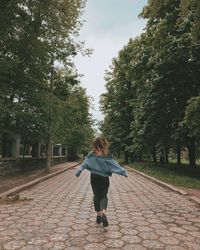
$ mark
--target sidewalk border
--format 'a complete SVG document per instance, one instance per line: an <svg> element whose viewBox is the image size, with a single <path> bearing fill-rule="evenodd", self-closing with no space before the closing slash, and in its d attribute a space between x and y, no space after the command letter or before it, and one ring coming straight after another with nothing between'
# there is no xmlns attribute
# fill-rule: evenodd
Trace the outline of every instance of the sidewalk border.
<svg viewBox="0 0 200 250"><path fill-rule="evenodd" d="M169 184L159 180L144 173L139 171L132 168L127 165L124 165L124 167L133 172L134 172L139 175L144 176L142 177L146 178L159 185L169 189L184 196L185 196L189 197L187 198L194 202L200 205L200 199L194 196L190 196L189 193L186 192L173 186Z"/></svg>
<svg viewBox="0 0 200 250"><path fill-rule="evenodd" d="M80 165L81 161L79 162L74 162L75 164L71 166L65 168L54 172L54 173L46 175L46 176L41 177L29 182L24 184L8 190L9 191L6 191L2 193L0 193L0 200L2 197L11 196L18 193L35 185L41 182L57 175L64 172L77 166Z"/></svg>

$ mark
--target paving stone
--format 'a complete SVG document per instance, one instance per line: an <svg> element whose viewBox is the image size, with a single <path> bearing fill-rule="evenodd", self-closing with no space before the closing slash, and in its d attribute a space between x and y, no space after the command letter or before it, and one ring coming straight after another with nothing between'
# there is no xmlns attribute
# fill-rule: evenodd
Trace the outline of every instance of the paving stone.
<svg viewBox="0 0 200 250"><path fill-rule="evenodd" d="M88 225L86 224L76 224L72 225L72 228L75 230L81 230L82 229L83 230L88 228Z"/></svg>
<svg viewBox="0 0 200 250"><path fill-rule="evenodd" d="M139 232L147 232L152 231L152 228L145 226L138 226L134 228Z"/></svg>
<svg viewBox="0 0 200 250"><path fill-rule="evenodd" d="M157 249L163 249L164 248L164 244L159 241L153 240L144 240L142 243L143 246L147 247L147 249L154 249L152 250Z"/></svg>
<svg viewBox="0 0 200 250"><path fill-rule="evenodd" d="M102 229L103 228L99 227L94 228L96 227L92 228L89 228L85 231L87 231L89 235L92 234L97 234L100 233L98 234L102 233Z"/></svg>
<svg viewBox="0 0 200 250"><path fill-rule="evenodd" d="M11 229L9 228L7 229L0 234L0 238L2 236L14 236L15 235L20 234L20 230L18 229Z"/></svg>
<svg viewBox="0 0 200 250"><path fill-rule="evenodd" d="M162 230L167 229L167 226L163 224L151 224L150 227L154 229L164 229Z"/></svg>
<svg viewBox="0 0 200 250"><path fill-rule="evenodd" d="M1 225L2 229L4 227L6 227L13 224L13 222L11 221L4 221L2 222L1 220Z"/></svg>
<svg viewBox="0 0 200 250"><path fill-rule="evenodd" d="M55 242L53 246L53 249L57 250L58 249L66 249L66 246L64 242Z"/></svg>
<svg viewBox="0 0 200 250"><path fill-rule="evenodd" d="M194 223L194 226L198 227L200 230L200 223Z"/></svg>
<svg viewBox="0 0 200 250"><path fill-rule="evenodd" d="M64 233L62 234L55 234L49 235L49 239L54 242L59 241L65 241L68 237L68 235Z"/></svg>
<svg viewBox="0 0 200 250"><path fill-rule="evenodd" d="M120 248L126 243L124 241L117 239L109 239L105 241L102 243L108 247L113 248Z"/></svg>
<svg viewBox="0 0 200 250"><path fill-rule="evenodd" d="M80 247L69 247L68 245L67 250L82 250L84 248Z"/></svg>
<svg viewBox="0 0 200 250"><path fill-rule="evenodd" d="M147 239L152 240L158 240L159 237L158 234L157 234L153 232L143 232L138 235L138 236L142 238L142 239L149 240Z"/></svg>
<svg viewBox="0 0 200 250"><path fill-rule="evenodd" d="M119 230L121 231L120 232L124 234L125 235L136 235L140 232L138 230L132 229L128 230L123 228Z"/></svg>
<svg viewBox="0 0 200 250"><path fill-rule="evenodd" d="M109 227L109 231L120 231L120 226L118 225L111 225L110 223Z"/></svg>
<svg viewBox="0 0 200 250"><path fill-rule="evenodd" d="M120 227L130 229L132 229L136 226L134 224L130 223L120 223Z"/></svg>
<svg viewBox="0 0 200 250"><path fill-rule="evenodd" d="M194 222L199 222L200 224L200 218L192 218L190 219L189 220L189 221Z"/></svg>
<svg viewBox="0 0 200 250"><path fill-rule="evenodd" d="M190 225L193 223L188 221L181 219L183 220L176 220L175 223L179 225Z"/></svg>
<svg viewBox="0 0 200 250"><path fill-rule="evenodd" d="M164 236L160 237L159 241L163 242L164 244L171 245L177 245L181 242L179 240L174 238L175 237L167 237Z"/></svg>
<svg viewBox="0 0 200 250"><path fill-rule="evenodd" d="M190 226L187 225L186 227L185 224L182 228L186 230L193 231L199 231L199 228L195 226L190 225L192 226L188 225Z"/></svg>
<svg viewBox="0 0 200 250"><path fill-rule="evenodd" d="M166 250L182 250L187 249L182 246L168 246L167 245Z"/></svg>
<svg viewBox="0 0 200 250"><path fill-rule="evenodd" d="M121 249L125 250L147 250L147 248L138 244L129 244L131 245L127 245Z"/></svg>
<svg viewBox="0 0 200 250"><path fill-rule="evenodd" d="M124 217L119 215L119 218L116 217L114 220L117 220L119 222L129 223L132 222L132 219L128 217ZM109 219L113 219L111 218L109 217Z"/></svg>
<svg viewBox="0 0 200 250"><path fill-rule="evenodd" d="M168 231L170 230L161 230L158 229L154 231L159 235L164 236L173 236L174 235L173 232Z"/></svg>
<svg viewBox="0 0 200 250"><path fill-rule="evenodd" d="M200 245L194 242L186 242L185 244L184 242L184 247L185 245L186 249L193 250L200 250Z"/></svg>
<svg viewBox="0 0 200 250"><path fill-rule="evenodd" d="M109 201L107 214L110 227L104 228L100 225L96 224L96 214L93 207L93 196L90 184L89 175L86 171L78 178L74 177L75 170L70 170L43 182L21 193L22 197L31 197L32 199L27 203L0 205L0 249L41 250L39 249L49 250L60 249L75 250L86 249L127 250L131 249L136 250L162 249L169 250L200 250L200 208L194 203L187 198L155 184L144 178L133 173L129 173L128 179L115 175L110 179L111 183L108 195Z"/></svg>
<svg viewBox="0 0 200 250"><path fill-rule="evenodd" d="M130 236L124 236L120 239L126 243L132 244L133 243L140 243L142 240L142 238L138 236L128 235Z"/></svg>
<svg viewBox="0 0 200 250"><path fill-rule="evenodd" d="M118 231L113 231L109 230L105 235L105 237L113 239L121 238L122 236L122 234Z"/></svg>
<svg viewBox="0 0 200 250"><path fill-rule="evenodd" d="M189 235L184 235L183 237L183 234L173 234L173 237L180 240L181 242L184 236L184 241L186 241L191 242L189 241L194 242L195 242L195 238L194 237Z"/></svg>
<svg viewBox="0 0 200 250"><path fill-rule="evenodd" d="M59 234L60 232L61 234L66 233L66 234L72 231L74 229L71 229L71 228L67 226L63 227L64 226L58 226L57 228L53 229L53 233L54 232ZM43 229L41 230L40 228L40 232L45 232L45 230L49 230L51 232L50 235L52 232L52 230L50 229Z"/></svg>
<svg viewBox="0 0 200 250"><path fill-rule="evenodd" d="M69 235L73 237L82 237L88 235L87 231L83 230L73 230L69 232Z"/></svg>
<svg viewBox="0 0 200 250"><path fill-rule="evenodd" d="M74 221L75 219L71 221L64 221L64 220L57 223L59 227L60 225L61 227L64 226L70 227L70 226L74 225Z"/></svg>
<svg viewBox="0 0 200 250"><path fill-rule="evenodd" d="M11 242L12 238L11 237L6 235L2 235L1 237L0 235L0 244L1 244L10 240Z"/></svg>
<svg viewBox="0 0 200 250"><path fill-rule="evenodd" d="M137 220L139 221L134 221L134 224L137 225L144 226L148 226L150 223L146 221Z"/></svg>
<svg viewBox="0 0 200 250"><path fill-rule="evenodd" d="M19 249L25 246L26 242L24 240L20 240L16 241L18 240L14 241L12 240L8 242L4 244L3 245L3 249L5 250L7 250L10 249L8 250L13 249Z"/></svg>
<svg viewBox="0 0 200 250"><path fill-rule="evenodd" d="M151 219L146 220L151 224L157 224L161 221L158 219L151 218ZM151 214L151 216L152 216L152 215Z"/></svg>
<svg viewBox="0 0 200 250"><path fill-rule="evenodd" d="M72 246L78 247L82 247L87 243L89 242L87 240L83 238L77 238L79 237L75 238L70 238L71 247Z"/></svg>
<svg viewBox="0 0 200 250"><path fill-rule="evenodd" d="M196 232L198 231L188 231L188 235L189 234L197 238L200 238L200 231Z"/></svg>
<svg viewBox="0 0 200 250"><path fill-rule="evenodd" d="M108 250L121 250L121 248L105 248Z"/></svg>
<svg viewBox="0 0 200 250"><path fill-rule="evenodd" d="M88 243L90 244L86 244L84 247L85 250L98 250L102 249L102 250L106 249L106 246L101 243L99 244L93 243Z"/></svg>
<svg viewBox="0 0 200 250"><path fill-rule="evenodd" d="M182 234L186 234L186 230L183 229L178 227L171 227L170 226L169 231Z"/></svg>
<svg viewBox="0 0 200 250"><path fill-rule="evenodd" d="M120 222L117 220L113 220L108 218L109 220L109 224L112 225L118 225Z"/></svg>
<svg viewBox="0 0 200 250"><path fill-rule="evenodd" d="M105 239L104 235L98 234L94 234L86 236L86 240L89 242L94 243L100 243L104 241Z"/></svg>
<svg viewBox="0 0 200 250"><path fill-rule="evenodd" d="M75 219L73 223L72 221L72 226L74 223L79 224L87 224L89 220L85 219L76 219L76 221ZM94 219L95 218L91 218L92 222Z"/></svg>
<svg viewBox="0 0 200 250"><path fill-rule="evenodd" d="M37 246L37 247L34 245L27 245L19 249L22 250L37 250L35 249L40 250L46 249L45 248L41 246Z"/></svg>
<svg viewBox="0 0 200 250"><path fill-rule="evenodd" d="M30 233L38 232L39 231L39 227L37 226L27 226L29 225L25 226L21 228L21 232L25 232ZM43 224L42 226L44 226Z"/></svg>

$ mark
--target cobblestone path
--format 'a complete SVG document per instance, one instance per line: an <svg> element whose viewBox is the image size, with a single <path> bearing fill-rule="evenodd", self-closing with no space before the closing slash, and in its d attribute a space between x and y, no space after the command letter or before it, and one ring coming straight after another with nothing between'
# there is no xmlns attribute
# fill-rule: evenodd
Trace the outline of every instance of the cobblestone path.
<svg viewBox="0 0 200 250"><path fill-rule="evenodd" d="M111 178L111 187L109 193L109 204L107 213L110 225L106 230L95 223L96 216L93 209L92 198L92 193L89 181L89 174L86 170L79 178L74 177L75 170L71 169L43 182L21 193L20 196L28 198L32 198L32 200L11 204L0 204L0 249L18 249L22 250L59 249L75 250L82 249L100 250L107 249L131 249L135 250L156 249L179 250L186 249L193 250L191 249L200 250L200 207L183 196L162 187L134 173L130 172L128 178L115 175Z"/></svg>

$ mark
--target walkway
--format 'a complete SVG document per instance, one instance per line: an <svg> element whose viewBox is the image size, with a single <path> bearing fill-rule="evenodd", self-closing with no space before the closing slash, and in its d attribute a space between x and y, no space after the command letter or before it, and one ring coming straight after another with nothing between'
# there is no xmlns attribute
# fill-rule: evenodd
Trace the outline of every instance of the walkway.
<svg viewBox="0 0 200 250"><path fill-rule="evenodd" d="M92 198L92 194L89 182L89 175L87 171L83 172L79 179L74 176L75 169L71 169L65 172L43 182L19 194L24 197L33 199L13 204L0 205L0 249L18 249L22 250L59 249L75 250L82 249L100 250L107 249L131 249L136 250L155 249L180 250L185 249L194 250L200 250L200 207L183 196L162 187L134 173L129 173L129 178L114 175L111 179L111 186L109 194L109 204L108 215L110 226L106 230L102 228L95 223L95 214L93 210Z"/></svg>

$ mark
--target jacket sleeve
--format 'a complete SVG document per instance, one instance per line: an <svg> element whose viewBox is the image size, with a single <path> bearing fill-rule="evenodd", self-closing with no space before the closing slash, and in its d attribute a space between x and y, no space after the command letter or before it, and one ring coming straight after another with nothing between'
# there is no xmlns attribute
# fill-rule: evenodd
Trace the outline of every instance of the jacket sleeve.
<svg viewBox="0 0 200 250"><path fill-rule="evenodd" d="M112 159L108 159L110 160L107 160L108 165L111 173L113 173L127 177L128 177L128 172L122 167L114 160Z"/></svg>
<svg viewBox="0 0 200 250"><path fill-rule="evenodd" d="M87 159L85 160L84 161L81 165L77 170L75 175L78 177L79 177L83 170L86 169L87 169Z"/></svg>

